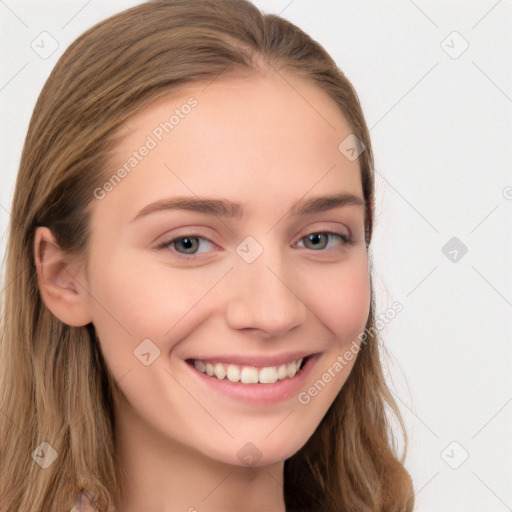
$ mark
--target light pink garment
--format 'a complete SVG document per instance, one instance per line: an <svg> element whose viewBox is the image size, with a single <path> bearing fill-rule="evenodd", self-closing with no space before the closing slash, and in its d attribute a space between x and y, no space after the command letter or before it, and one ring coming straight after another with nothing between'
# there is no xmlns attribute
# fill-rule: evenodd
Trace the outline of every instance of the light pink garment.
<svg viewBox="0 0 512 512"><path fill-rule="evenodd" d="M75 505L70 512L100 512L98 508L93 505L94 501L91 494L87 490L83 489L77 494L76 502Z"/></svg>

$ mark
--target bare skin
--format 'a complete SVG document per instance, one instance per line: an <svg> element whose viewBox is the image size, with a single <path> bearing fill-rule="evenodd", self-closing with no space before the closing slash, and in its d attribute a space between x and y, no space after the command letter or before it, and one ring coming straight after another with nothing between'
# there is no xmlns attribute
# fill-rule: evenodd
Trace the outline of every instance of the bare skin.
<svg viewBox="0 0 512 512"><path fill-rule="evenodd" d="M306 405L298 401L297 394L276 403L259 405L231 397L208 386L186 360L215 355L280 355L300 350L319 355L300 390L304 392L317 382L365 328L370 306L370 283L364 233L364 206L354 204L296 216L288 215L294 203L320 196L349 193L363 200L359 163L346 158L337 147L352 131L337 107L325 93L305 80L269 71L247 77L220 77L207 87L197 83L184 92L157 100L130 119L112 159L111 175L152 135L157 143L127 176L100 199L92 198L90 257L86 268L75 265L57 249L52 235L45 227L36 230L35 257L43 300L56 317L73 326L94 323L105 359L121 391L115 401L116 447L119 464L127 474L127 495L117 509L126 512L229 512L284 511L283 478L284 461L298 451L313 433L349 375L355 359L347 363ZM198 211L168 210L133 219L147 204L173 196L221 198L241 203L246 210L241 218L217 216ZM159 142L152 131L193 95L198 104ZM248 235L257 241L263 252L250 264L236 251ZM149 366L142 363L133 351L146 339L153 358L157 346L160 353ZM308 235L333 231L354 240L347 245L338 234L308 241ZM251 465L239 455L244 446L254 456ZM182 238L162 247L170 238L189 235L188 246ZM49 250L54 256L48 261L43 255Z"/></svg>

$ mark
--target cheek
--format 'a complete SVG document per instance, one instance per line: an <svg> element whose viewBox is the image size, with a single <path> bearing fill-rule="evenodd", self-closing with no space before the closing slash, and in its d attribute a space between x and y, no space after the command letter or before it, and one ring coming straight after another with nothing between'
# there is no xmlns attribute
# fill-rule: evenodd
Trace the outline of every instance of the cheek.
<svg viewBox="0 0 512 512"><path fill-rule="evenodd" d="M190 270L165 267L162 263L141 260L140 255L128 251L121 255L112 253L108 261L91 261L91 268L89 284L90 302L94 325L102 346L106 358L115 373L116 367L121 374L138 363L134 356L134 351L144 340L149 339L158 347L162 354L171 350L176 343L187 334L191 322L197 321L197 314L203 310L201 299L215 284L223 273L223 269L201 273L201 278L192 275Z"/></svg>
<svg viewBox="0 0 512 512"><path fill-rule="evenodd" d="M306 387L299 393L297 400L304 419L304 427L310 435L312 434L344 385L351 372L356 360L360 344L358 337L364 331L369 313L371 297L370 278L366 256L364 254L337 267L337 271L326 274L323 287L316 286L310 296L315 307L314 311L321 323L333 333L335 340L330 349L326 351L318 362L317 368Z"/></svg>
<svg viewBox="0 0 512 512"><path fill-rule="evenodd" d="M323 324L332 331L342 346L349 344L365 328L369 312L371 298L370 279L366 255L363 254L338 266L336 272L329 270L324 279L319 279L315 282L323 284L320 286L312 282L309 294L314 305L314 310Z"/></svg>

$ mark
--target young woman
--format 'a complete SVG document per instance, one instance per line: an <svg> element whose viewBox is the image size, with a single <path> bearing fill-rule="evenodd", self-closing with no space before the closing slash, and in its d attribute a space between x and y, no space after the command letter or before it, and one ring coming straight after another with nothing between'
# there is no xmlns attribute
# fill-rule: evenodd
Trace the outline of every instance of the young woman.
<svg viewBox="0 0 512 512"><path fill-rule="evenodd" d="M414 496L411 479L397 455L387 410L403 423L384 379L380 360L369 252L374 216L373 155L368 131L355 90L322 47L294 25L275 15L264 15L246 0L156 0L122 12L87 31L65 51L41 92L30 123L16 184L8 242L1 344L0 510L17 512L87 510L106 512L201 511L412 511Z"/></svg>

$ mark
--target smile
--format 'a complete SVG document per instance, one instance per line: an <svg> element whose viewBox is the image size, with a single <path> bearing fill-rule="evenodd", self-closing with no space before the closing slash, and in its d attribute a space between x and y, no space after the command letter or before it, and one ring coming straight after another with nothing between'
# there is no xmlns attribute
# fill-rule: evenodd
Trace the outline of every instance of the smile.
<svg viewBox="0 0 512 512"><path fill-rule="evenodd" d="M312 371L320 357L320 353L313 353L296 352L296 353L268 355L263 356L233 355L222 357L211 356L200 358L189 358L184 360L185 364L197 385L198 392L206 393L210 397L212 392L221 396L230 398L239 402L261 406L266 406L296 399L298 393L306 387Z"/></svg>
<svg viewBox="0 0 512 512"><path fill-rule="evenodd" d="M293 378L301 368L303 361L305 364L305 357L300 359L276 366L270 366L260 367L244 365L231 364L219 362L214 364L200 360L194 360L193 364L196 369L206 375L221 380L227 380L233 383L252 384L272 384L278 381Z"/></svg>

